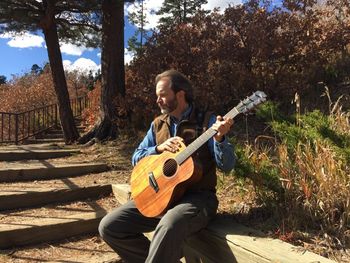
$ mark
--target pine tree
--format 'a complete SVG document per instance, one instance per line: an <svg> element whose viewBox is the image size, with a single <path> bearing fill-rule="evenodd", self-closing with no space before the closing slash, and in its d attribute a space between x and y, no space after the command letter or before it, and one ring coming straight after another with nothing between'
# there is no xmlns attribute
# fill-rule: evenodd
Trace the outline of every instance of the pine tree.
<svg viewBox="0 0 350 263"><path fill-rule="evenodd" d="M31 73L35 75L41 75L39 74L43 73L43 69L39 66L37 64L33 64L31 68Z"/></svg>
<svg viewBox="0 0 350 263"><path fill-rule="evenodd" d="M146 40L147 30L145 30L145 25L148 23L147 18L145 13L146 9L144 4L144 0L139 0L134 3L135 8L135 12L130 12L128 16L129 22L137 28L134 33L134 34L128 41L128 50L134 53L139 55L142 53L143 47L144 44Z"/></svg>
<svg viewBox="0 0 350 263"><path fill-rule="evenodd" d="M73 0L69 1L57 0L43 0L39 2L35 0L22 1L18 0L1 0L0 5L0 32L22 32L26 31L35 32L42 30L45 37L49 58L49 63L53 78L54 86L58 101L60 118L66 143L71 143L79 138L79 134L76 128L70 104L66 81L59 44L59 40L64 40L70 43L80 44L90 47L101 46L102 52L101 62L102 66L102 86L100 120L93 129L78 141L83 142L95 138L99 140L116 137L116 129L115 120L116 118L114 100L119 95L124 96L125 90L124 47L124 2L131 2L135 0L95 0L83 1Z"/></svg>
<svg viewBox="0 0 350 263"><path fill-rule="evenodd" d="M6 84L7 80L6 82L6 76L2 75L0 75L0 86L2 84Z"/></svg>
<svg viewBox="0 0 350 263"><path fill-rule="evenodd" d="M27 31L32 32L42 31L45 38L55 92L57 96L60 119L66 143L71 143L75 141L79 138L79 134L75 124L70 102L59 43L59 40L64 40L71 43L83 44L87 46L96 47L99 38L96 32L100 31L100 1L96 0L86 1L71 0L73 1L53 0L44 0L40 1L32 0L23 1L17 0L2 0L0 3L0 33L7 32L15 32L19 33Z"/></svg>
<svg viewBox="0 0 350 263"><path fill-rule="evenodd" d="M98 141L109 139L116 139L118 131L116 121L118 117L117 115L115 102L119 96L121 97L125 96L125 79L124 56L124 2L128 2L123 0L102 0L102 30L101 77L101 92L100 113L99 120L92 129L79 139L79 143L84 143L92 144Z"/></svg>
<svg viewBox="0 0 350 263"><path fill-rule="evenodd" d="M207 0L165 0L162 7L160 9L156 14L162 16L159 21L161 25L167 27L172 26L175 24L187 23L190 17L194 15L200 10L202 5L207 3Z"/></svg>

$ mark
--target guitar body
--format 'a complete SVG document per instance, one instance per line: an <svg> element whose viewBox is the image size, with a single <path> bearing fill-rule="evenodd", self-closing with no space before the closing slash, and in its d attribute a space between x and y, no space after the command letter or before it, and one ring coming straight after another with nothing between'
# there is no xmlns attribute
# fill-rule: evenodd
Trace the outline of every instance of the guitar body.
<svg viewBox="0 0 350 263"><path fill-rule="evenodd" d="M148 217L155 217L163 214L168 210L169 206L181 198L187 188L201 179L202 173L191 157L187 159L180 165L178 165L174 158L187 147L182 143L180 150L176 153L172 153L166 151L159 155L152 155L142 158L134 168L131 177L131 195L139 211L144 215Z"/></svg>

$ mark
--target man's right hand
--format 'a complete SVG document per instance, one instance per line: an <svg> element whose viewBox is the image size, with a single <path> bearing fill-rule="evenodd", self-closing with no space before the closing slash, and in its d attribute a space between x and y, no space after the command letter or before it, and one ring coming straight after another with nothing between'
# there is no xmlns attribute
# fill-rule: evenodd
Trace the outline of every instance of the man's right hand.
<svg viewBox="0 0 350 263"><path fill-rule="evenodd" d="M180 142L183 142L183 139L180 137L176 136L168 139L164 142L161 144L156 146L156 151L159 153L163 153L161 152L167 151L175 153L179 149L181 145Z"/></svg>

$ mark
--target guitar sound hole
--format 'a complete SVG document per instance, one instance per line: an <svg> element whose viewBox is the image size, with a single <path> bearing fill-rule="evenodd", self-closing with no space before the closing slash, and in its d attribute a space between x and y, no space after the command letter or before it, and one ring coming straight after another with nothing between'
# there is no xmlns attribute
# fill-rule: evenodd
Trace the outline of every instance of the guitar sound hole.
<svg viewBox="0 0 350 263"><path fill-rule="evenodd" d="M164 164L163 169L163 173L166 177L170 177L174 175L176 173L177 169L177 163L174 159L171 159L167 160Z"/></svg>

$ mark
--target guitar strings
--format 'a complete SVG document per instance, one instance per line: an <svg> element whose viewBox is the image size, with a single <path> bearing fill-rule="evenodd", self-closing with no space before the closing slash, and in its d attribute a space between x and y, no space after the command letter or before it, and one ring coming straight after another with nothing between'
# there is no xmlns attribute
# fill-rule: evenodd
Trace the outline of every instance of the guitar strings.
<svg viewBox="0 0 350 263"><path fill-rule="evenodd" d="M163 168L163 174L168 177L169 177L175 174L175 173L177 169L177 163L174 159L170 159L166 161Z"/></svg>

